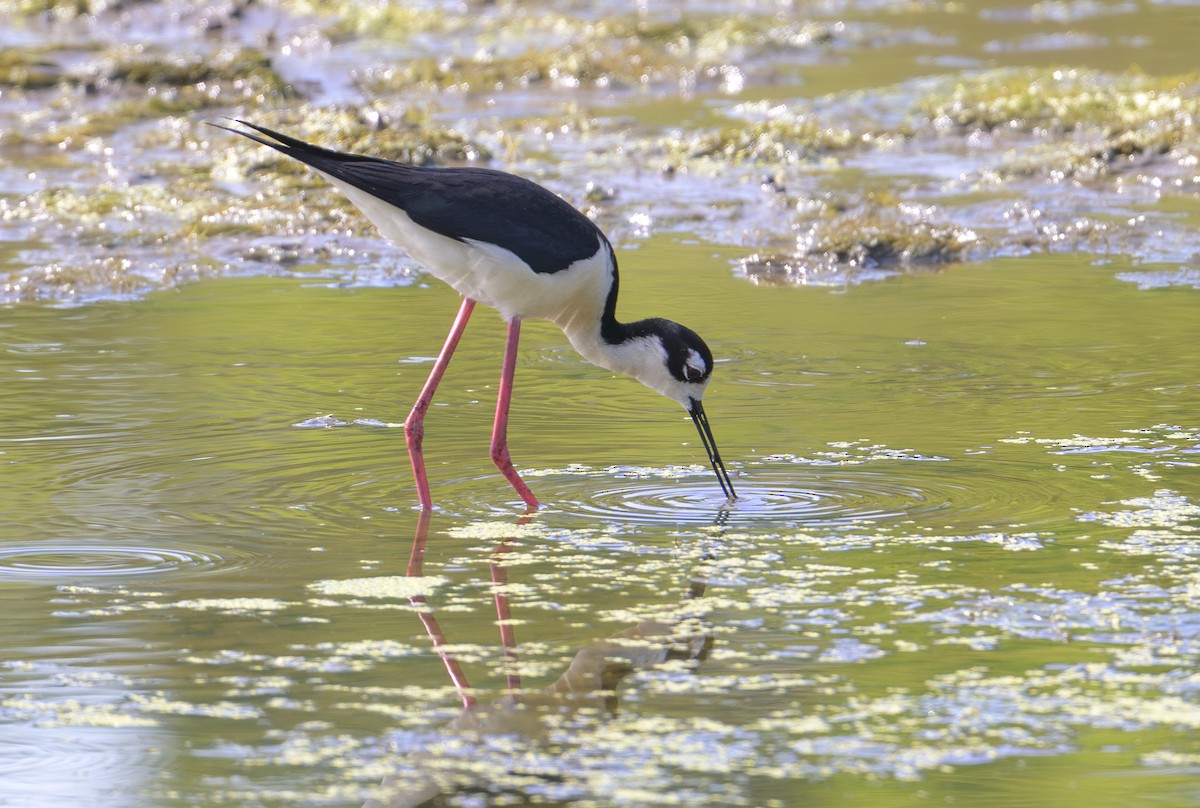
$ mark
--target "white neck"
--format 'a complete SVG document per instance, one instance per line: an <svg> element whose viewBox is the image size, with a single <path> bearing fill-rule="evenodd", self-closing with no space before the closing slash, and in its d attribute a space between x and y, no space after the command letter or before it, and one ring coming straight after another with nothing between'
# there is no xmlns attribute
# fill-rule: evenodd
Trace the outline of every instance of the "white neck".
<svg viewBox="0 0 1200 808"><path fill-rule="evenodd" d="M667 367L668 353L661 336L654 334L632 337L613 343L608 342L602 337L600 321L596 320L589 325L576 321L563 329L575 350L591 363L614 372L633 377L651 389L677 402L686 409L690 409L693 399L699 400L707 386L707 379L700 383L685 383L671 375Z"/></svg>
<svg viewBox="0 0 1200 808"><path fill-rule="evenodd" d="M667 368L668 353L663 334L651 329L636 329L616 321L614 288L618 281L615 259L606 241L595 257L579 264L589 282L575 285L571 305L559 310L564 313L549 318L560 327L577 352L590 362L613 372L633 377L655 391L679 403L686 409L703 394L707 379L699 383L685 383L674 377Z"/></svg>

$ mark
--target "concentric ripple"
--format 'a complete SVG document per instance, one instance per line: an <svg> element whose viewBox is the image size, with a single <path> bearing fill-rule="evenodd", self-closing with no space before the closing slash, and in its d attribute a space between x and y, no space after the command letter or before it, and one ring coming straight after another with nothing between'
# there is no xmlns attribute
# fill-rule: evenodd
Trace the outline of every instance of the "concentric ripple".
<svg viewBox="0 0 1200 808"><path fill-rule="evenodd" d="M54 726L53 708L47 708L38 715L45 720L35 729L12 723L6 724L4 741L0 741L0 803L13 805L80 804L86 802L98 791L109 791L146 776L144 761L153 754L150 749L141 750L143 755L132 754L128 731L94 727ZM0 718L20 716L25 710L17 708L10 710L0 709ZM156 734L143 728L137 737L145 741L155 738Z"/></svg>
<svg viewBox="0 0 1200 808"><path fill-rule="evenodd" d="M781 523L789 526L816 525L834 527L869 524L948 507L948 498L879 474L858 473L851 475L796 475L789 478L776 474L742 478L736 481L738 499L727 506L718 487L706 478L689 478L672 484L659 481L621 481L620 485L598 486L592 497L569 503L560 501L555 506L581 515L626 521L703 523L719 520L735 523L750 521Z"/></svg>
<svg viewBox="0 0 1200 808"><path fill-rule="evenodd" d="M186 570L192 571L243 566L250 560L244 555L231 556L202 550L138 546L51 544L0 545L0 580L61 581L96 576L134 576Z"/></svg>
<svg viewBox="0 0 1200 808"><path fill-rule="evenodd" d="M582 519L645 524L706 524L749 525L811 529L838 529L895 524L916 524L934 527L971 524L1030 525L1061 516L1053 505L1057 492L1034 485L1024 471L995 461L943 463L893 462L824 468L783 463L747 467L734 480L739 499L727 504L709 470L697 469L658 475L624 473L619 469L542 475L529 481L540 498L556 515Z"/></svg>

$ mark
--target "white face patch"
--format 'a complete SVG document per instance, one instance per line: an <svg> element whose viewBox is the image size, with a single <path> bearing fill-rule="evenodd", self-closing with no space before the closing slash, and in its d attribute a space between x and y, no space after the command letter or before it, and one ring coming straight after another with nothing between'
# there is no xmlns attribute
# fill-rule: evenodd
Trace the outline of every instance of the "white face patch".
<svg viewBox="0 0 1200 808"><path fill-rule="evenodd" d="M693 349L689 349L687 357L685 361L685 374L689 379L693 378L698 379L702 377L708 370L707 366L704 359L699 352Z"/></svg>
<svg viewBox="0 0 1200 808"><path fill-rule="evenodd" d="M701 353L694 349L686 348L683 366L674 370L692 379L679 379L669 365L671 358L661 336L657 334L644 335L613 344L605 341L601 336L598 328L565 330L577 352L595 365L619 373L633 377L651 389L690 409L694 401L700 400L711 378L708 374L711 370Z"/></svg>

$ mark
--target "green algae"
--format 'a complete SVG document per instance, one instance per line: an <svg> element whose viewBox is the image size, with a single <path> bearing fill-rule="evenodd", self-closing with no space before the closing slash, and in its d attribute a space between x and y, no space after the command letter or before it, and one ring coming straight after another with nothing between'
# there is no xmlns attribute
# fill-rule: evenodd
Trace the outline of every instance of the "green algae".
<svg viewBox="0 0 1200 808"><path fill-rule="evenodd" d="M924 212L914 213L901 207L873 206L837 215L833 219L817 223L809 233L801 237L799 254L831 260L835 263L859 266L882 266L950 263L963 260L977 244L979 236L973 231L956 225L940 223L927 219Z"/></svg>
<svg viewBox="0 0 1200 808"><path fill-rule="evenodd" d="M1196 74L1153 76L1132 72L1117 74L1065 68L1005 69L958 78L951 88L931 92L916 102L915 112L942 133L966 133L975 130L1027 133L1037 139L1017 150L988 174L1000 185L1027 178L1092 182L1131 171L1141 171L1165 157L1194 159L1197 149L1197 122L1200 118L1200 77Z"/></svg>
<svg viewBox="0 0 1200 808"><path fill-rule="evenodd" d="M318 581L308 585L311 589L325 595L340 595L358 598L396 598L405 599L432 594L438 588L446 583L446 579L436 576L379 576L363 578Z"/></svg>
<svg viewBox="0 0 1200 808"><path fill-rule="evenodd" d="M54 86L63 79L61 68L47 56L47 48L26 48L12 47L0 50L0 87L22 88L28 90L36 90Z"/></svg>
<svg viewBox="0 0 1200 808"><path fill-rule="evenodd" d="M232 597L230 598L195 598L157 604L160 608L166 608L202 611L216 611L229 615L247 616L269 614L286 609L292 604L273 598Z"/></svg>
<svg viewBox="0 0 1200 808"><path fill-rule="evenodd" d="M83 17L93 16L102 13L118 4L118 0L1 0L0 5L0 15L26 17L44 16L59 22L68 21Z"/></svg>
<svg viewBox="0 0 1200 808"><path fill-rule="evenodd" d="M69 187L54 187L20 200L0 199L0 221L31 224L38 233L67 230L76 244L105 246L127 250L139 247L154 247L181 234L187 234L190 228L200 229L206 217L225 210L226 202L212 196L196 195L189 186L172 187L150 182L132 184L104 184L88 189Z"/></svg>
<svg viewBox="0 0 1200 808"><path fill-rule="evenodd" d="M868 203L849 210L836 212L811 224L807 232L798 237L795 252L791 254L754 254L741 261L742 270L758 282L820 282L822 274L851 269L901 269L941 265L964 261L983 246L983 240L974 230L934 219L936 211L907 203L898 203L884 196L872 198Z"/></svg>
<svg viewBox="0 0 1200 808"><path fill-rule="evenodd" d="M323 21L322 27L326 35L335 43L365 36L392 37L410 37L416 34L434 32L445 34L460 29L471 18L437 9L419 8L400 4L368 2L364 0L333 0L329 2L315 2L311 0L279 0L279 5L297 15L315 17Z"/></svg>
<svg viewBox="0 0 1200 808"><path fill-rule="evenodd" d="M298 93L274 70L270 55L256 49L230 46L201 53L164 50L140 44L128 44L93 50L85 60L70 68L61 68L51 48L7 48L0 56L0 85L36 90L59 85L81 88L91 95L113 92L128 92L132 87L169 98L192 108L235 103L239 100L295 97Z"/></svg>
<svg viewBox="0 0 1200 808"><path fill-rule="evenodd" d="M24 719L41 728L62 727L96 727L122 729L143 729L160 726L160 722L153 717L133 714L124 705L96 704L77 699L51 700L26 694L0 698L0 714Z"/></svg>
<svg viewBox="0 0 1200 808"><path fill-rule="evenodd" d="M69 302L85 297L102 288L108 296L133 297L154 289L212 274L196 270L186 279L181 271L174 277L167 275L156 282L133 270L132 259L110 256L79 255L72 258L43 262L9 271L0 283L0 297L9 302Z"/></svg>
<svg viewBox="0 0 1200 808"><path fill-rule="evenodd" d="M848 130L829 126L815 119L795 119L772 118L762 121L741 123L714 130L684 133L659 141L658 146L670 163L686 164L695 160L717 160L737 164L748 162L783 164L819 159L850 147L862 138Z"/></svg>
<svg viewBox="0 0 1200 808"><path fill-rule="evenodd" d="M619 55L610 55L597 50L577 50L571 46L553 50L530 50L517 56L502 58L488 56L472 57L424 58L406 61L403 65L364 71L361 85L373 94L394 93L413 86L440 91L487 92L544 85L574 88L583 85L608 86L635 86L658 69L650 58L649 50L637 53L625 48Z"/></svg>
<svg viewBox="0 0 1200 808"><path fill-rule="evenodd" d="M140 221L138 241L144 245L166 238L170 226L198 247L213 240L273 232L296 234L312 228L369 234L373 232L337 193L310 196L303 212L294 210L289 195L324 185L301 165L253 144L235 142L215 160L211 175L192 161L155 163L154 172L164 179L156 223L144 204L121 205L121 194L142 195L136 186L102 188L94 194L56 188L24 207L4 204L4 217L45 222L51 215L88 240L106 241L104 217ZM4 133L3 143L101 151L112 136L138 121L162 121L165 126L143 127L136 136L142 148L200 150L216 140L188 131L196 126L182 116L208 105L288 92L261 53L228 48L208 64L191 58L162 59L160 54L129 46L103 52L72 80L85 75L119 97L132 88L159 88L64 120ZM1009 81L992 89L1000 100L991 107L970 95L977 82L960 81L951 104L963 132L988 118L970 118L962 110L1004 108L1006 125L1050 126L1064 132L1123 107L1128 121L1151 120L1149 125L1087 142L1061 138L1018 151L979 178L999 187L1030 180L1097 179L1154 160L1187 143L1192 123L1183 100L1188 84L1184 78L1156 83L1126 77L1126 89L1097 99L1034 104L1028 90L1060 74L1008 71ZM898 268L951 263L994 251L973 228L889 209L869 198L841 212L826 211L798 240L794 254L760 251L741 263L744 273L757 281L811 279L836 267ZM720 127L646 137L631 151L640 162L655 161L672 169L718 175L728 166L759 164L777 171L791 165L804 165L915 138L919 128L907 121L890 130L832 125L803 108L757 104L739 108L740 122ZM436 122L428 108L410 105L396 112L379 103L358 107L302 107L268 123L335 148L425 165L489 160L493 153L480 139ZM414 60L401 70L434 72L425 77L402 75L403 81L466 82L503 83L518 74L535 81L603 80L604 72L579 63L557 73L552 60L514 71L524 57L471 59L485 72L468 79L454 73L461 60L450 56L436 64ZM1122 223L1076 218L1061 227L1048 220L1037 233L1008 241L1025 249L1135 245ZM486 136L514 157L563 125L559 117L511 120L506 129ZM626 27L611 23L601 27L605 36L626 36L636 43L692 37L685 28ZM251 205L212 189L212 182L246 181L263 182L262 193ZM577 109L570 132L583 141L614 135L612 129ZM917 107L942 122L951 114L935 104L931 93ZM101 272L94 266L78 274L80 283L111 276L112 263ZM38 298L28 281L9 289L9 297ZM1087 77L1065 73L1061 82L1086 83ZM1182 112L1166 122L1152 117L1174 109ZM194 277L199 261L174 277ZM570 58L590 60L597 52L584 51ZM592 201L612 203L610 193Z"/></svg>
<svg viewBox="0 0 1200 808"><path fill-rule="evenodd" d="M290 26L322 26L338 42L400 40L415 53L355 72L356 90L381 96L369 104L303 105L281 114L274 109L299 98L297 85L283 78L269 40L256 49L208 39L205 49L172 51L147 45L85 45L70 51L42 46L8 48L0 64L0 80L26 93L60 88L42 108L0 131L0 146L18 147L39 162L76 153L112 154L131 142L153 162L133 169L166 186L167 214L152 223L145 212L107 205L108 189L97 195L96 214L140 223L139 244L165 239L171 224L197 252L221 250L228 239L302 233L306 229L374 235L337 193L305 195L307 213L288 209L289 197L323 185L300 165L246 142L217 151L212 172L196 158L221 141L194 133L197 111L241 114L332 147L420 164L526 160L534 173L559 171L556 136L581 150L604 154L618 138L628 144L614 170L685 172L713 186L713 209L737 210L739 172L769 168L771 189L802 215L750 228L757 254L742 267L754 280L800 278L838 266L903 267L948 263L996 253L977 218L964 225L954 203L940 208L940 222L873 215L871 198L848 199L844 215L827 211L810 221L822 195L801 172L827 169L904 144L908 149L957 149L978 130L1002 133L1011 149L968 180L999 194L1045 184L1174 181L1183 192L1196 183L1183 163L1195 156L1196 75L1152 76L1064 67L973 71L922 82L917 99L904 87L897 91L908 112L880 117L855 94L786 102L744 100L730 108L704 101L702 119L723 124L671 129L628 124L629 109L609 117L564 101L556 113L528 117L497 104L486 111L505 120L491 132L469 115L450 124L447 103L446 90L467 94L519 89L533 93L590 86L636 96L647 88L684 99L715 89L731 94L798 78L789 60L832 46L849 47L865 42L854 26L757 13L578 15L506 5L476 9L401 8L389 4L288 2L277 5ZM1042 209L1038 231L1004 240L1000 250L1079 249L1136 253L1144 241L1132 234L1138 227L1098 215L1059 221ZM63 218L59 229L37 215L34 237L81 235L81 243L107 243L81 197L73 206L54 199L32 206ZM115 5L96 3L17 3L13 11L28 15L101 15L96 25L124 25ZM587 186L588 215L618 219L630 204L620 193L619 181ZM172 277L206 275L218 262L198 255ZM770 250L789 227L804 233L793 252ZM277 263L275 246L248 245L243 254ZM423 38L471 41L475 47L425 48ZM691 214L681 211L644 226L675 227ZM251 184L263 193L251 204L229 190L245 191ZM81 283L111 275L94 267L78 273ZM937 191L916 187L906 197L929 200ZM195 198L211 202L204 210L172 201ZM72 271L68 260L56 272Z"/></svg>
<svg viewBox="0 0 1200 808"><path fill-rule="evenodd" d="M1200 518L1200 506L1191 502L1186 496L1169 489L1159 489L1149 496L1122 500L1119 504L1134 509L1109 512L1099 512L1083 514L1078 517L1081 521L1091 521L1113 527L1138 528L1154 527L1175 529L1187 532L1195 532L1200 529L1194 525Z"/></svg>
<svg viewBox="0 0 1200 808"><path fill-rule="evenodd" d="M184 162L151 167L128 181L103 180L92 186L52 186L22 197L0 197L0 223L24 227L30 241L74 245L74 249L59 249L52 260L41 260L37 251L26 252L24 266L11 271L0 285L4 299L23 301L76 298L98 288L121 297L220 273L222 264L205 250L217 240L273 233L297 237L317 231L376 236L374 227L342 196L304 166L248 140L219 132L190 119L173 117L176 107L165 108L163 98L144 102L126 102L109 111L77 117L73 122L20 136L27 147L36 142L57 144L59 152L79 148L103 152L109 136L145 114L159 122L138 137L145 149L180 148L201 152L221 141L221 147L207 165ZM377 154L419 164L487 159L488 150L455 130L440 126L419 110L407 111L393 123L359 108L299 108L288 121L269 123L340 149ZM283 251L242 246L246 259L278 263L287 260ZM305 254L330 254L329 244L311 246ZM253 194L235 193L229 186L246 187L253 182ZM175 244L170 260L164 260L160 247ZM296 205L296 193L305 193L305 205Z"/></svg>
<svg viewBox="0 0 1200 808"><path fill-rule="evenodd" d="M127 45L104 51L98 60L90 64L82 71L82 75L98 85L108 82L151 88L178 88L193 87L210 98L220 96L219 85L229 82L241 95L252 97L267 94L294 94L294 90L273 68L270 56L256 49L231 47L219 48L205 54L169 52L141 45Z"/></svg>
<svg viewBox="0 0 1200 808"><path fill-rule="evenodd" d="M948 91L935 91L918 100L915 108L942 129L1049 129L1065 133L1095 127L1110 136L1173 122L1192 126L1200 109L1200 75L1152 76L1136 73L1114 74L1066 67L1062 68L1006 69L960 77Z"/></svg>
<svg viewBox="0 0 1200 808"><path fill-rule="evenodd" d="M736 91L743 85L745 66L755 54L820 46L833 39L833 28L819 23L784 21L773 15L737 15L712 18L685 16L669 21L635 17L618 17L593 20L557 15L531 17L517 14L496 22L486 21L479 38L486 46L470 55L449 54L407 60L401 65L365 70L362 75L362 86L375 93L393 93L417 86L441 91L488 92L541 85L574 89L583 86L623 89L706 84L720 85ZM509 41L542 41L548 38L561 44L528 46L518 53L508 53L500 46ZM404 20L405 35L412 33Z"/></svg>
<svg viewBox="0 0 1200 808"><path fill-rule="evenodd" d="M1045 178L1054 182L1068 180L1093 183L1132 172L1145 171L1161 158L1169 157L1174 150L1195 148L1195 129L1190 121L1159 126L1154 125L1142 130L1124 132L1085 143L1062 141L1035 144L1007 158L993 171L985 172L985 178L997 184L1008 185L1020 180ZM1168 164L1164 173L1170 174L1173 170Z"/></svg>
<svg viewBox="0 0 1200 808"><path fill-rule="evenodd" d="M16 50L5 57L9 64L0 63L0 87L7 78L27 90L60 87L60 94L27 118L30 126L0 132L0 145L45 146L68 150L99 147L98 141L143 122L159 122L205 109L245 103L297 99L299 93L272 68L270 56L255 49L228 47L202 53L168 52L140 45L122 45L96 51L84 62L68 70L60 70L38 52Z"/></svg>

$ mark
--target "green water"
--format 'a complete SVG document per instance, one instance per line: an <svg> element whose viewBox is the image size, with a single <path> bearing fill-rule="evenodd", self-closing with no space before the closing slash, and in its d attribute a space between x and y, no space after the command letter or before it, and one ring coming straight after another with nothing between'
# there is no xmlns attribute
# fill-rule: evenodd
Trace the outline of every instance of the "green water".
<svg viewBox="0 0 1200 808"><path fill-rule="evenodd" d="M427 454L435 503L421 571L409 563L418 517L399 428L456 305L443 287L338 290L302 277L213 281L123 304L8 310L3 323L3 542L0 546L7 788L63 801L102 794L102 805L355 804L383 777L451 789L484 782L548 802L787 805L826 804L1121 805L1135 798L1182 806L1196 801L1197 477L1200 329L1191 290L1141 290L1083 257L994 261L841 290L755 287L731 276L713 249L657 238L625 257L624 314L669 314L702 330L722 363L706 403L742 499L726 513L685 415L635 384L586 365L551 326L525 328L510 432L514 456L547 508L527 523L486 453L503 326L485 312L472 324L428 421ZM584 696L561 703L539 695L583 648L647 619L662 621L637 648L709 638L711 650L652 667L634 661L610 702ZM514 669L529 706L478 735L452 726L462 703L418 616L432 613L482 706L499 700ZM325 593L313 584L412 573L436 577L420 610L407 597ZM507 595L517 645L507 663L496 624L495 590ZM324 415L342 426L296 427Z"/></svg>
<svg viewBox="0 0 1200 808"><path fill-rule="evenodd" d="M1200 355L1197 7L1189 2L893 3L638 5L297 3L0 3L0 312L0 806L622 806L1103 808L1200 806ZM509 437L514 460L545 507L531 517L487 457L505 328L493 312L478 309L428 417L425 450L436 512L421 519L401 429L459 301L377 237L327 186L301 178L203 120L244 117L337 147L440 161L475 159L536 178L595 218L619 248L622 319L669 316L702 333L719 362L705 405L740 498L726 507L688 416L674 403L585 363L548 323L524 325ZM921 261L904 256L910 233L953 234ZM836 257L844 236L883 264Z"/></svg>

